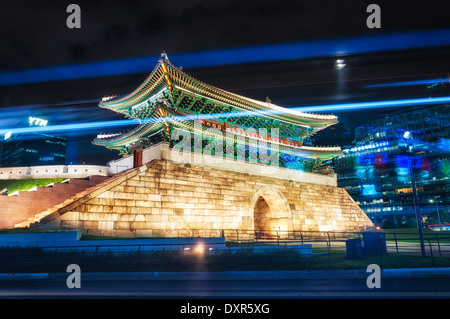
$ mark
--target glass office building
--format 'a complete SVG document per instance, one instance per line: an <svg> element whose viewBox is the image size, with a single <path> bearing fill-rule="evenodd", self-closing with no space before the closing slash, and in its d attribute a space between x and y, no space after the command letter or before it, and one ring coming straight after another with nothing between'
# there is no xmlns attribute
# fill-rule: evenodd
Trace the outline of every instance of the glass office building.
<svg viewBox="0 0 450 319"><path fill-rule="evenodd" d="M416 207L425 222L443 223L449 208L450 176L450 145L449 134L450 128L449 105L436 105L438 106L416 108L390 114L377 119L357 128L355 132L355 140L352 145L343 147L344 155L333 160L333 167L338 175L338 185L345 188L365 212L376 224L381 226L389 224L393 227L411 226L415 219L410 166L414 175L418 200ZM413 138L411 142L412 152L405 152L404 132L410 132Z"/></svg>
<svg viewBox="0 0 450 319"><path fill-rule="evenodd" d="M30 130L27 132L16 133L10 132L5 135L3 141L2 153L0 166L7 167L37 166L46 165L62 165L66 164L66 158L67 138L55 136L44 132ZM47 125L47 120L29 116L31 117L25 117L17 122L15 126L19 128L30 127L37 127Z"/></svg>

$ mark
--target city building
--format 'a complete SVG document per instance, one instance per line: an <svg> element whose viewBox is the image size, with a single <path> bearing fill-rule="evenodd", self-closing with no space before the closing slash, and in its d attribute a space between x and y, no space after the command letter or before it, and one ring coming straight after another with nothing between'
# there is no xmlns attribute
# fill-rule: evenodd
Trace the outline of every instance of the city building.
<svg viewBox="0 0 450 319"><path fill-rule="evenodd" d="M343 147L343 156L333 159L333 167L338 175L338 185L345 188L348 192L366 213L376 224L393 227L412 226L415 219L410 167L412 166L418 198L417 207L419 215L423 217L423 221L432 218L435 223L442 222L441 215L449 211L450 171L449 104L430 107L418 107L406 110L399 110L381 117L357 128L355 132L355 140L352 145ZM405 132L411 136L411 153L405 151L406 142L404 138Z"/></svg>
<svg viewBox="0 0 450 319"><path fill-rule="evenodd" d="M66 138L55 136L45 132L41 132L37 129L36 131L31 130L18 133L8 132L4 137L1 161L1 166L6 167L53 165L62 165L66 164L66 150L67 142ZM48 120L41 118L30 116L21 119L16 123L15 127L20 128L35 128L43 127L48 125Z"/></svg>

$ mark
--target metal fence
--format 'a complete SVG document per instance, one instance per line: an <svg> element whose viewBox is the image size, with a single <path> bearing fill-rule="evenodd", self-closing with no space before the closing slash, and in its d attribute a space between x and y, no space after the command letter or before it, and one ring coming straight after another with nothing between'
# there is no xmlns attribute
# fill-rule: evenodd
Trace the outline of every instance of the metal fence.
<svg viewBox="0 0 450 319"><path fill-rule="evenodd" d="M375 233L375 237L367 236L374 233L355 232L273 231L221 230L217 232L227 238L227 242L202 242L200 238L197 243L186 243L182 238L169 244L114 244L104 240L97 245L83 245L83 240L79 241L76 246L54 246L19 248L0 248L0 272L56 272L65 271L64 267L71 263L79 264L85 271L179 271L202 270L274 270L323 269L343 269L360 268L372 263L388 268L433 267L450 267L450 233L424 233L425 258L422 254L418 233Z"/></svg>
<svg viewBox="0 0 450 319"><path fill-rule="evenodd" d="M227 238L229 242L233 242L241 244L252 242L259 243L263 242L268 243L275 243L286 246L294 244L311 244L318 251L326 250L327 255L336 252L347 252L351 242L358 243L362 252L368 251L367 246L374 246L378 247L370 249L368 255L409 255L413 256L422 255L420 240L418 232L336 232L310 231L282 231L278 230L258 231L229 230ZM429 257L433 261L433 257L445 257L450 258L450 232L428 232L423 234L423 241L425 252L425 257Z"/></svg>

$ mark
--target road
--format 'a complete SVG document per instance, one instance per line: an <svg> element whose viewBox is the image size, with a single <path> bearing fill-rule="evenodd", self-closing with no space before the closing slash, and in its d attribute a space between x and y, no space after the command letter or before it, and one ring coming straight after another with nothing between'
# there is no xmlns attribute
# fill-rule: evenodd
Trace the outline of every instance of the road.
<svg viewBox="0 0 450 319"><path fill-rule="evenodd" d="M189 280L188 278L179 280L170 280L134 279L115 277L97 279L92 278L81 280L81 288L68 288L64 277L49 279L17 280L8 280L0 281L0 298L117 298L121 297L128 298L285 298L350 298L354 297L371 298L450 298L450 275L435 276L393 277L381 278L381 288L367 288L365 277L349 278L317 278L254 280Z"/></svg>

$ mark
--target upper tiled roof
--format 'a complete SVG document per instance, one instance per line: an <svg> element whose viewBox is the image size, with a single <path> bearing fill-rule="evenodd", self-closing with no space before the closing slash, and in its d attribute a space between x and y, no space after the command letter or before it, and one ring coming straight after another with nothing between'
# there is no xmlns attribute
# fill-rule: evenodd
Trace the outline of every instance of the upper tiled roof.
<svg viewBox="0 0 450 319"><path fill-rule="evenodd" d="M99 106L119 112L125 113L132 107L146 101L146 100L164 90L172 91L175 88L185 90L219 102L228 104L242 111L256 112L260 112L265 115L292 124L304 125L313 123L314 127L326 127L337 123L337 118L333 115L327 115L299 112L270 103L256 100L223 90L198 80L176 67L168 60L167 55L163 54L152 72L140 86L130 93L121 96L107 97L103 98Z"/></svg>

